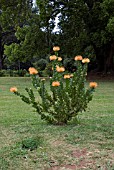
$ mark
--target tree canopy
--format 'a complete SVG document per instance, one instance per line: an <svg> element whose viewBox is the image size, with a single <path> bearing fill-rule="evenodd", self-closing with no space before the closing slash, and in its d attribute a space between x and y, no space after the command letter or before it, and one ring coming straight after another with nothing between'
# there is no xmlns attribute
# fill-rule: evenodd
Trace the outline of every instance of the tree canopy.
<svg viewBox="0 0 114 170"><path fill-rule="evenodd" d="M76 55L81 54L86 57L89 56L94 62L97 66L97 71L110 71L114 69L114 9L113 11L114 4L113 0L77 0L68 1L70 0L59 1L61 0L37 0L37 9L34 13L31 5L33 1L15 1L15 5L11 6L11 0L9 5L5 5L5 0L1 0L2 8L1 6L2 16L2 22L1 29L4 30L14 28L16 28L16 36L17 42L5 47L5 54L11 59L15 59L19 58L21 60L37 56L41 58L45 58L47 53L49 54L53 45L58 45L62 48L61 53L64 58L71 58ZM58 22L59 32L53 32L55 25L56 21L55 20L58 15L59 24ZM15 10L15 6L19 7ZM4 43L8 45L10 44Z"/></svg>
<svg viewBox="0 0 114 170"><path fill-rule="evenodd" d="M75 55L76 53L80 53L85 54L85 50L90 46L92 47L96 55L96 60L98 67L98 71L103 71L112 70L114 65L113 66L114 48L114 13L113 9L114 5L114 1L112 0L96 0L98 1L90 0L92 1L86 0L76 0L78 1L72 0L74 1L64 1L67 3L62 4L61 9L61 14L59 18L60 22L59 24L61 31L61 36L64 41L63 40L61 44L65 47L64 48L68 55Z"/></svg>
<svg viewBox="0 0 114 170"><path fill-rule="evenodd" d="M9 45L14 42L18 43L17 42L17 40L15 36L15 33L18 27L18 26L22 26L22 25L26 24L31 15L32 1L33 0L14 0L16 1L11 0L7 1L8 0L0 0L0 69L2 69L4 60L5 59L4 50L4 46L5 44Z"/></svg>

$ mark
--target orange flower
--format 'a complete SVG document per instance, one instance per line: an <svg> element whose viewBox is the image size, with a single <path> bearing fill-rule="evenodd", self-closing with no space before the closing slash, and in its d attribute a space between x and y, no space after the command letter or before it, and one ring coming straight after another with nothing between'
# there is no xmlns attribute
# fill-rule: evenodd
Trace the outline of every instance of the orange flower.
<svg viewBox="0 0 114 170"><path fill-rule="evenodd" d="M64 79L68 79L72 76L69 75L64 75Z"/></svg>
<svg viewBox="0 0 114 170"><path fill-rule="evenodd" d="M75 56L74 60L78 61L83 59L81 55L77 55L79 56Z"/></svg>
<svg viewBox="0 0 114 170"><path fill-rule="evenodd" d="M56 69L57 72L64 72L66 70L64 69L66 68L57 66Z"/></svg>
<svg viewBox="0 0 114 170"><path fill-rule="evenodd" d="M90 82L90 85L89 83L90 88L95 88L99 85L95 82Z"/></svg>
<svg viewBox="0 0 114 170"><path fill-rule="evenodd" d="M56 81L54 81L53 83L52 81L52 86L57 86L55 87L60 86L60 82Z"/></svg>
<svg viewBox="0 0 114 170"><path fill-rule="evenodd" d="M17 92L17 88L15 87L11 87L10 90L10 92Z"/></svg>
<svg viewBox="0 0 114 170"><path fill-rule="evenodd" d="M89 63L90 62L89 58L84 58L82 61L82 63Z"/></svg>
<svg viewBox="0 0 114 170"><path fill-rule="evenodd" d="M29 73L32 74L37 74L38 72L34 67L30 67L29 69Z"/></svg>
<svg viewBox="0 0 114 170"><path fill-rule="evenodd" d="M51 57L50 55L50 60L56 60L57 58L57 56L56 55L52 55Z"/></svg>
<svg viewBox="0 0 114 170"><path fill-rule="evenodd" d="M58 61L62 61L62 58L60 57L58 57Z"/></svg>
<svg viewBox="0 0 114 170"><path fill-rule="evenodd" d="M53 52L54 50L55 52L60 50L60 47L58 46L54 46L53 48Z"/></svg>

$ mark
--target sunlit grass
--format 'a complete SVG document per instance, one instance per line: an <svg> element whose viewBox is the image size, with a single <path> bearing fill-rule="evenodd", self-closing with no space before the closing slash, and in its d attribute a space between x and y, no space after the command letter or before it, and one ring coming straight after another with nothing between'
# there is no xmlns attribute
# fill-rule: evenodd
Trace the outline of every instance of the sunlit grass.
<svg viewBox="0 0 114 170"><path fill-rule="evenodd" d="M114 81L99 81L98 84L99 85L94 95L93 99L90 103L88 108L86 112L79 114L79 118L80 124L76 125L75 119L66 126L59 126L49 125L40 119L40 116L28 105L24 103L16 96L12 94L9 90L10 86L15 86L23 93L25 93L24 88L27 87L32 87L31 83L30 78L6 78L2 77L0 80L0 166L2 170L21 170L26 169L33 170L45 170L50 169L55 166L71 165L75 165L80 168L81 161L85 161L86 169L103 169L114 170L114 141L113 143L114 135ZM32 141L35 139L41 139L37 147L33 150L23 148L22 145L23 141ZM80 153L83 155L79 156L79 154ZM77 152L78 156L76 156ZM30 144L33 145L33 143Z"/></svg>

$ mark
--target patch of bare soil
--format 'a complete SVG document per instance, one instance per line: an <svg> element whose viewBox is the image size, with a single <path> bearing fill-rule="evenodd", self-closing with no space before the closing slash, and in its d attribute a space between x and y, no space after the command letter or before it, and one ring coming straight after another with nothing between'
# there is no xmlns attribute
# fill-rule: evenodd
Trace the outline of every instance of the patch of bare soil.
<svg viewBox="0 0 114 170"><path fill-rule="evenodd" d="M108 170L108 168L106 164L107 161L108 163L110 159L110 167L114 162L112 162L113 158L114 155L111 155L110 151L107 152L109 153L101 153L100 150L94 148L93 152L90 152L89 149L85 148L81 149L77 149L76 147L76 149L72 148L71 154L68 156L73 158L71 159L74 160L70 165L70 163L66 164L56 165L52 165L52 167L47 170L79 170L90 169L95 170L101 168L104 170Z"/></svg>
<svg viewBox="0 0 114 170"><path fill-rule="evenodd" d="M50 168L49 170L77 170L84 169L88 167L91 167L89 166L94 164L94 161L92 160L87 160L86 157L88 157L89 153L86 148L85 148L81 150L77 149L73 151L72 152L71 154L72 158L76 158L77 159L76 163L77 162L76 164L72 164L62 165L61 166L57 165Z"/></svg>

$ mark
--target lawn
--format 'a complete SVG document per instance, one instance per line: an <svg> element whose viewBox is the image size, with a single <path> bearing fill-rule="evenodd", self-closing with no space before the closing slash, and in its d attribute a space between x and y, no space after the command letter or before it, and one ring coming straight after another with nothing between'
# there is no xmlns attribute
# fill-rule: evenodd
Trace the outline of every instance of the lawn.
<svg viewBox="0 0 114 170"><path fill-rule="evenodd" d="M83 169L90 170L114 170L114 81L99 80L97 85L99 85L94 94L93 100L90 103L86 112L79 114L80 124L76 124L75 119L66 126L60 126L50 125L40 119L40 116L28 105L24 103L16 96L12 94L8 89L12 86L16 86L21 92L25 93L24 90L25 87L32 87L31 83L30 78L22 78L6 77L8 78L1 77L0 80L0 169L3 170L66 170L70 169L79 170Z"/></svg>

